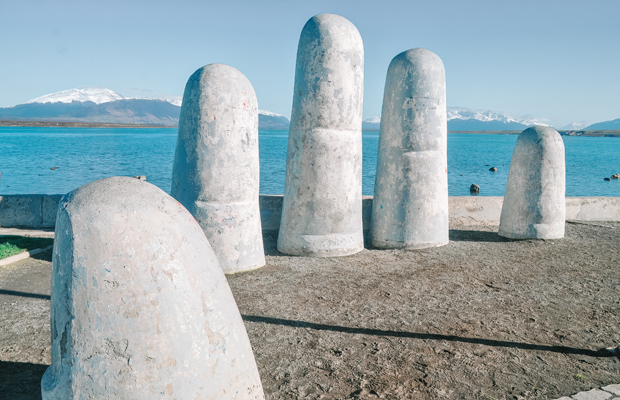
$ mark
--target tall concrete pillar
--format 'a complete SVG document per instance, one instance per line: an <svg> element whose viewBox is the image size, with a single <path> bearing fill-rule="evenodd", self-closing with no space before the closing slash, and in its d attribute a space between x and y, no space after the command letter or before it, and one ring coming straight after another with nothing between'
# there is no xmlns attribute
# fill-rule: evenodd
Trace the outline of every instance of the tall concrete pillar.
<svg viewBox="0 0 620 400"><path fill-rule="evenodd" d="M555 239L564 237L566 209L565 196L565 151L563 141L559 133L551 127L535 126L525 130L518 136L512 156L500 220L499 235L514 239Z"/></svg>
<svg viewBox="0 0 620 400"><path fill-rule="evenodd" d="M361 36L353 24L341 16L330 14L321 14L309 19L302 31L298 48L292 114L288 142L286 176L282 216L278 240L278 250L286 254L321 257L341 256L355 253L363 249L362 202L362 137L361 132L363 97L363 70L364 56Z"/></svg>
<svg viewBox="0 0 620 400"><path fill-rule="evenodd" d="M448 184L447 177L447 128L445 72L443 63L437 55L426 49L416 48L401 53L392 60L387 73L382 112L371 225L372 246L379 248L394 248L417 249L446 245L449 240Z"/></svg>
<svg viewBox="0 0 620 400"><path fill-rule="evenodd" d="M59 205L53 254L51 302L52 363L41 380L43 400L92 399L264 399L262 387L246 331L229 286L205 235L190 213L169 195L149 183L128 177L113 177L89 183L64 196Z"/></svg>
<svg viewBox="0 0 620 400"><path fill-rule="evenodd" d="M258 107L255 92L249 80L237 69L223 64L210 64L197 70L188 80L183 97L173 169L171 194L192 213L204 231L214 250L225 273L232 273L259 268L265 264L259 205Z"/></svg>

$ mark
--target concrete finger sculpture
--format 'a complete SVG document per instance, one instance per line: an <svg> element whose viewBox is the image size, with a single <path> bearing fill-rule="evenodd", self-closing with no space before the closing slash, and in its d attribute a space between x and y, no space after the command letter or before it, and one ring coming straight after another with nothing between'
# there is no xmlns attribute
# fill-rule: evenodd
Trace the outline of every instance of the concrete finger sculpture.
<svg viewBox="0 0 620 400"><path fill-rule="evenodd" d="M372 245L378 248L394 248L417 249L446 245L449 240L449 222L447 168L447 128L445 71L441 59L431 51L418 48L402 52L392 60L387 73L383 103L371 224L371 235Z"/></svg>
<svg viewBox="0 0 620 400"><path fill-rule="evenodd" d="M512 157L500 219L499 236L515 239L555 239L564 237L566 209L565 196L565 153L563 141L559 133L551 127L537 126L524 130L519 136L516 142Z"/></svg>
<svg viewBox="0 0 620 400"><path fill-rule="evenodd" d="M363 97L363 43L359 33L353 24L341 16L330 14L320 14L310 19L303 28L298 48L292 113L288 142L285 188L282 216L278 240L278 250L286 254L321 257L341 256L355 253L363 249L362 202L362 137L361 132Z"/></svg>
<svg viewBox="0 0 620 400"><path fill-rule="evenodd" d="M171 194L192 213L204 231L214 250L225 274L255 269L265 265L265 260L259 206L258 108L255 92L249 80L237 69L223 64L210 64L199 69L188 80L183 97L173 169Z"/></svg>
<svg viewBox="0 0 620 400"><path fill-rule="evenodd" d="M51 301L52 363L42 378L41 387L43 400L92 399L264 399L262 388L249 340L229 286L205 235L190 213L171 197L151 184L131 178L113 177L89 183L64 196L59 205L54 244Z"/></svg>

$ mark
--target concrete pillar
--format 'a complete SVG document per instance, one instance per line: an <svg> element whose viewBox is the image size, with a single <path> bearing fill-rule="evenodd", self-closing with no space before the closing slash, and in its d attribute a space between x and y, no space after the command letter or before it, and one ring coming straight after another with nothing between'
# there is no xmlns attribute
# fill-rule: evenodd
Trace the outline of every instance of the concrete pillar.
<svg viewBox="0 0 620 400"><path fill-rule="evenodd" d="M286 176L282 216L278 240L278 250L286 254L321 257L351 255L363 249L362 204L362 137L361 132L363 97L363 70L364 56L361 36L353 24L341 16L330 14L320 14L310 19L303 28L298 47L292 114L288 142Z"/></svg>
<svg viewBox="0 0 620 400"><path fill-rule="evenodd" d="M449 222L447 168L447 127L445 71L441 59L429 50L417 48L400 53L392 61L387 72L382 112L371 226L372 246L379 248L394 248L417 249L446 245L449 240Z"/></svg>
<svg viewBox="0 0 620 400"><path fill-rule="evenodd" d="M214 250L225 274L255 269L265 265L265 261L259 207L258 107L255 92L249 80L237 69L223 64L210 64L197 70L188 80L183 97L173 169L171 194L192 213L204 231Z"/></svg>
<svg viewBox="0 0 620 400"><path fill-rule="evenodd" d="M500 220L499 235L514 239L555 239L564 237L566 209L565 196L565 153L563 141L558 132L551 127L535 126L525 130L518 136L512 156Z"/></svg>
<svg viewBox="0 0 620 400"><path fill-rule="evenodd" d="M225 277L205 235L190 213L170 196L151 184L129 177L113 177L89 183L64 196L59 207L53 253L51 304L52 363L41 380L43 400L92 399L264 399L261 383L244 325Z"/></svg>

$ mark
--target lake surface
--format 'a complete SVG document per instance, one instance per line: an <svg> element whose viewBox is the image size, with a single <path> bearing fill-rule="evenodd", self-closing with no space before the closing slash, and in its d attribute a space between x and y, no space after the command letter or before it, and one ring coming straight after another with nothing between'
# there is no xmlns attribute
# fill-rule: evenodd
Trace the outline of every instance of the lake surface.
<svg viewBox="0 0 620 400"><path fill-rule="evenodd" d="M170 191L172 166L176 142L176 129L138 128L62 128L0 127L0 194L64 194L90 181L112 176L125 176L146 175L148 181L168 192ZM481 186L481 196L503 196L511 157L517 135L448 134L448 175L450 196L468 196L470 184L475 183ZM566 196L620 196L620 180L604 181L603 178L620 172L620 138L563 137L566 151ZM260 130L259 135L261 177L260 194L282 194L284 190L287 131ZM363 132L363 194L372 195L374 186L378 132ZM491 166L498 167L498 172L489 172Z"/></svg>

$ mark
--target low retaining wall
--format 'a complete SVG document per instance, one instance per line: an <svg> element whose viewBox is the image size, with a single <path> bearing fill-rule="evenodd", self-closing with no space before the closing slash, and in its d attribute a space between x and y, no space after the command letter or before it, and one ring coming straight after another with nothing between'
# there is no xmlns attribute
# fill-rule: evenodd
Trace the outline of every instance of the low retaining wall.
<svg viewBox="0 0 620 400"><path fill-rule="evenodd" d="M0 196L0 227L12 228L16 227L25 228L54 228L56 216L59 201L62 195L32 195L10 195ZM473 226L498 225L500 219L503 197L464 196L449 198L450 226L468 225ZM620 197L566 197L566 219L580 221L620 221ZM283 196L279 195L260 195L260 202L261 217L263 230L267 232L275 232L279 230ZM365 232L369 229L372 206L372 196L363 196L363 222Z"/></svg>
<svg viewBox="0 0 620 400"><path fill-rule="evenodd" d="M55 224L58 205L62 195L8 195L0 196L0 227L13 228L13 227L34 228L54 228Z"/></svg>
<svg viewBox="0 0 620 400"><path fill-rule="evenodd" d="M498 225L500 218L503 201L503 197L490 197L469 196L465 197L449 197L450 225ZM620 221L620 197L566 197L566 220L571 221Z"/></svg>

